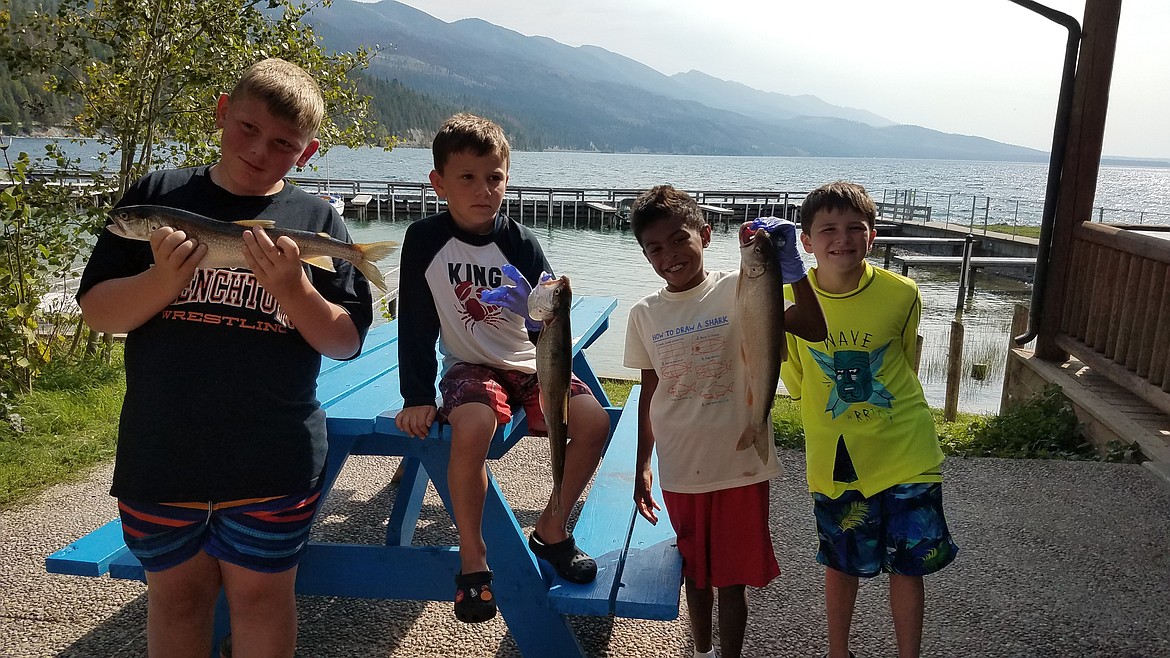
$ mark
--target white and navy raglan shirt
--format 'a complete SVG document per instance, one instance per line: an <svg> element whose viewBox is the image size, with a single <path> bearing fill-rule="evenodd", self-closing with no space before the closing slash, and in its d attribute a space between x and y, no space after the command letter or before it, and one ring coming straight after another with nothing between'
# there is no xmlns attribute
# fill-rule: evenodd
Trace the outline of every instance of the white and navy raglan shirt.
<svg viewBox="0 0 1170 658"><path fill-rule="evenodd" d="M434 341L439 340L444 372L459 362L530 373L535 372L535 347L521 316L501 307L479 301L481 291L513 283L504 276L502 266L509 263L515 266L530 284L535 284L543 271L552 272L533 231L500 213L491 232L482 236L460 230L448 211L415 222L408 228L402 246L399 307L399 342L400 384L405 406L436 405L437 360Z"/></svg>

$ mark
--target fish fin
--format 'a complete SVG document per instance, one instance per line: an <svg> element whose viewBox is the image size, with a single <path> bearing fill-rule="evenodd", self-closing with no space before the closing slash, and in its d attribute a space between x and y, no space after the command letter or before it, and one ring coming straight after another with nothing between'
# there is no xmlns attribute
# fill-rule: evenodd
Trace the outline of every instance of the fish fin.
<svg viewBox="0 0 1170 658"><path fill-rule="evenodd" d="M263 219L251 219L247 220L239 220L231 223L244 227L258 227L264 229L270 229L275 227L275 221Z"/></svg>
<svg viewBox="0 0 1170 658"><path fill-rule="evenodd" d="M316 256L309 258L302 258L301 260L306 263L313 266L327 271L334 272L336 271L333 263L333 258L328 256Z"/></svg>
<svg viewBox="0 0 1170 658"><path fill-rule="evenodd" d="M317 236L329 239L334 239L329 233L325 232L317 232Z"/></svg>
<svg viewBox="0 0 1170 658"><path fill-rule="evenodd" d="M398 247L398 243L394 241L383 241L372 243L357 243L353 246L362 254L364 259L368 261L374 262L378 261L392 253Z"/></svg>
<svg viewBox="0 0 1170 658"><path fill-rule="evenodd" d="M388 291L386 282L382 274L373 262L364 258L354 263L357 268L367 279L372 284L384 292Z"/></svg>

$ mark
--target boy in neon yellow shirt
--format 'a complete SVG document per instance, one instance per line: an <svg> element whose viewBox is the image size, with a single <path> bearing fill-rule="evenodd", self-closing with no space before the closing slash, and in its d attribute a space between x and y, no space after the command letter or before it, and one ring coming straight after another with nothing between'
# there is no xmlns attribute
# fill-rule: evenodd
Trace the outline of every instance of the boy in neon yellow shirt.
<svg viewBox="0 0 1170 658"><path fill-rule="evenodd" d="M807 477L813 497L820 545L817 560L826 566L825 588L830 658L849 657L848 640L859 577L890 573L890 600L900 658L919 656L924 604L923 576L949 565L958 549L950 538L942 508L940 465L943 459L932 418L913 366L922 298L914 281L871 265L865 260L875 237L876 206L861 185L839 181L820 187L808 196L801 207L802 245L818 259L808 276L818 296L828 327L828 339L812 343L789 334L789 357L782 369L782 378L791 395L800 402L806 438Z"/></svg>

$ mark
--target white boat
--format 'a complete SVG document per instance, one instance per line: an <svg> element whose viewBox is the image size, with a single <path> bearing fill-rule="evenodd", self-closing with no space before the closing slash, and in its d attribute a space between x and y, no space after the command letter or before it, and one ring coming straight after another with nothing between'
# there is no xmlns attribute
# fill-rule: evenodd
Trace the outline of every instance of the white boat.
<svg viewBox="0 0 1170 658"><path fill-rule="evenodd" d="M332 207L336 210L339 215L343 215L345 207L345 200L339 195L328 193L320 193L319 196L329 202Z"/></svg>

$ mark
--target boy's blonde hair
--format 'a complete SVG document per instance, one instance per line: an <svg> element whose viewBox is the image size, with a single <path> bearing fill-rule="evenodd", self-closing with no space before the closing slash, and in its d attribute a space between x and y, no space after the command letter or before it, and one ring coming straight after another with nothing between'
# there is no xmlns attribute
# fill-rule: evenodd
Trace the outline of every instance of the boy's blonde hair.
<svg viewBox="0 0 1170 658"><path fill-rule="evenodd" d="M680 218L684 228L700 231L707 223L702 211L695 200L688 194L669 185L659 185L639 195L630 205L630 218L631 228L636 240L641 245L641 237L646 228L657 221L674 217Z"/></svg>
<svg viewBox="0 0 1170 658"><path fill-rule="evenodd" d="M458 153L467 152L476 156L495 155L504 161L506 170L510 161L510 146L502 127L488 119L468 113L459 113L447 119L440 128L433 141L432 150L435 170L442 174L450 156Z"/></svg>
<svg viewBox="0 0 1170 658"><path fill-rule="evenodd" d="M319 85L304 69L283 59L269 58L251 65L243 74L228 96L232 101L246 96L264 101L272 114L293 124L310 138L316 135L324 115L324 101Z"/></svg>
<svg viewBox="0 0 1170 658"><path fill-rule="evenodd" d="M800 220L802 231L808 234L812 229L813 219L818 212L835 210L840 211L855 210L863 215L871 231L876 227L876 205L862 185L846 181L837 181L819 187L808 195L803 202L800 211Z"/></svg>

